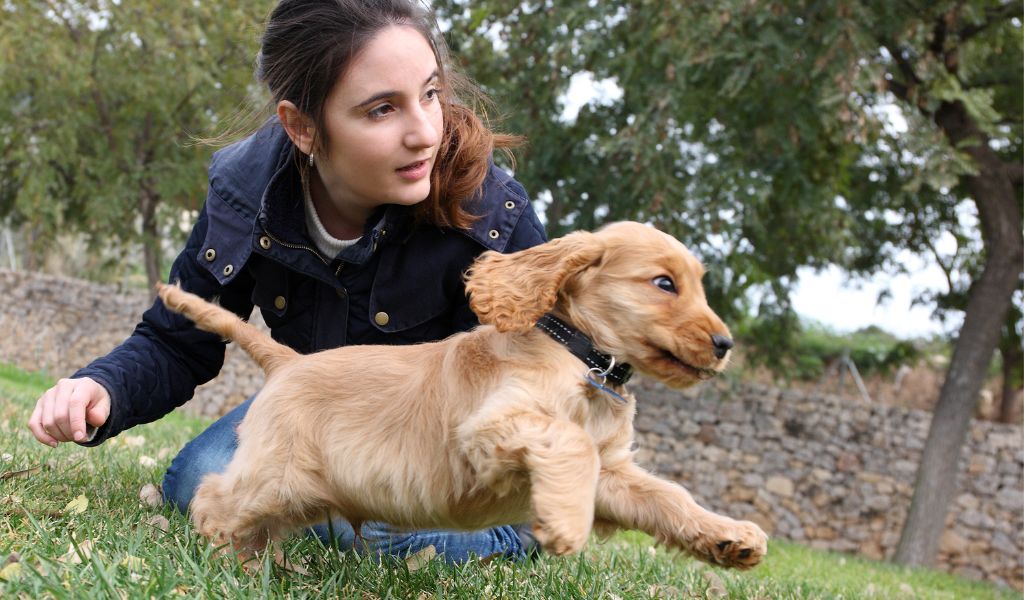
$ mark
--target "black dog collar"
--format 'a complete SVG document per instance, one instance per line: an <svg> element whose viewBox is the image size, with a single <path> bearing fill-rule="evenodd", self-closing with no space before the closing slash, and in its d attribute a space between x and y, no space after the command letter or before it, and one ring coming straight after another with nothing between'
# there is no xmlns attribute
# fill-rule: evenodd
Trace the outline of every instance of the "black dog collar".
<svg viewBox="0 0 1024 600"><path fill-rule="evenodd" d="M600 376L617 385L624 385L632 376L632 367L627 363L615 365L614 358L595 349L592 341L584 334L549 313L542 316L535 326L563 345L575 356L581 360L590 368L599 372L595 374Z"/></svg>

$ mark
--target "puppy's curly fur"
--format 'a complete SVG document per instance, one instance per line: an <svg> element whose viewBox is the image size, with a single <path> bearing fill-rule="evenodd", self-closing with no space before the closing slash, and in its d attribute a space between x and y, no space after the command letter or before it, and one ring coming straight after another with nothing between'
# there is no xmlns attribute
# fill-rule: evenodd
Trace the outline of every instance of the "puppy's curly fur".
<svg viewBox="0 0 1024 600"><path fill-rule="evenodd" d="M238 429L239 448L224 473L205 476L190 507L197 530L218 543L229 543L242 554L260 550L269 541L334 514L357 525L375 519L406 527L472 529L528 521L546 552L559 555L580 551L595 523L645 531L663 542L715 564L746 569L758 563L766 552L767 538L757 525L724 517L699 507L683 487L654 477L632 462L634 397L621 387L613 387L625 402L584 382L585 364L532 325L550 311L592 338L597 348L674 387L688 386L723 369L728 357L717 357L712 335L728 337L728 330L706 303L701 282L703 267L676 239L638 223L616 223L595 233L579 232L514 254L484 253L472 268L466 283L472 307L484 325L439 342L407 346L349 346L303 357L228 312L174 286L159 286L159 296L168 307L191 318L201 328L238 342L267 372L267 380Z"/></svg>

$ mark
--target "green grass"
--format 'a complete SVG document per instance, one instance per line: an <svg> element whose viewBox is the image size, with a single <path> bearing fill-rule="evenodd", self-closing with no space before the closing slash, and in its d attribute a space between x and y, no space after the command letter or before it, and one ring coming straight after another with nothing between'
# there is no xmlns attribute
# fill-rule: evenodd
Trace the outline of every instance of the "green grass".
<svg viewBox="0 0 1024 600"><path fill-rule="evenodd" d="M52 380L0 365L0 568L8 580L0 579L0 598L307 598L620 598L759 598L1011 598L1012 593L933 571L904 569L847 556L816 551L773 539L766 562L750 572L740 573L708 567L662 548L654 548L649 537L635 532L620 534L605 542L593 541L581 555L568 558L543 557L534 563L473 562L454 568L434 559L418 570L399 560L335 553L309 538L297 537L282 545L289 558L304 562L308 574L289 573L268 565L254 575L246 574L233 560L213 557L211 547L193 533L187 520L171 509L146 507L138 497L144 484L158 484L167 465L181 446L204 428L209 422L175 413L157 422L125 433L96 449L64 444L53 450L36 442L24 425L36 400ZM81 495L89 501L80 513L68 504ZM17 552L19 567L4 566L2 561ZM167 519L166 532L150 521L161 516Z"/></svg>

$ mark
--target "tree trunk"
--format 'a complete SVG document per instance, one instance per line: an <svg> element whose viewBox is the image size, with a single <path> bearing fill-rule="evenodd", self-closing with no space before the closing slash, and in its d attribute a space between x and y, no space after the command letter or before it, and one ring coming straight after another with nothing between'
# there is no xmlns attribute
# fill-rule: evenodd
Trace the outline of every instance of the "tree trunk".
<svg viewBox="0 0 1024 600"><path fill-rule="evenodd" d="M1010 424L1020 424L1024 409L1022 389L1022 375L1024 375L1024 347L1021 335L1018 331L1018 327L1024 320L1024 314L1019 306L1012 306L1004 325L999 347L1002 365L1002 384L997 418L999 422Z"/></svg>
<svg viewBox="0 0 1024 600"><path fill-rule="evenodd" d="M156 217L156 213L159 202L159 195L148 189L143 189L141 198L142 234L144 261L149 293L151 301L156 299L155 284L161 280L160 263L161 265L160 239Z"/></svg>
<svg viewBox="0 0 1024 600"><path fill-rule="evenodd" d="M1020 425L1021 419L1021 390L1013 385L1012 381L1013 373L1012 369L1004 365L1002 368L1002 389L1001 396L999 400L999 423L1011 423ZM1020 359L1020 353L1016 357Z"/></svg>
<svg viewBox="0 0 1024 600"><path fill-rule="evenodd" d="M1021 259L1024 241L1021 231L1021 213L1012 183L1002 162L988 144L988 137L979 129L959 102L943 104L935 114L935 121L955 148L966 142L964 151L970 155L978 169L978 175L964 178L967 190L977 205L986 257L983 272L970 288L963 326L955 345L952 359L934 411L930 429L920 462L914 494L894 560L904 565L930 565L934 561L951 502L955 494L960 455L983 382L995 348L1021 272Z"/></svg>
<svg viewBox="0 0 1024 600"><path fill-rule="evenodd" d="M1013 344L1006 344L1001 348L1002 358L1002 386L998 419L1001 423L1020 423L1022 415L1022 408L1020 400L1021 389L1015 386L1017 371L1024 360L1024 354L1015 339Z"/></svg>

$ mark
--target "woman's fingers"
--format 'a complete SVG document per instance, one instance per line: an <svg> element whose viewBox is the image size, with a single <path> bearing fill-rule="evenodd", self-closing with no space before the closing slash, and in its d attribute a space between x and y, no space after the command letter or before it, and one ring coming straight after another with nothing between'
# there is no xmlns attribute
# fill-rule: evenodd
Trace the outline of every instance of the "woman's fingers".
<svg viewBox="0 0 1024 600"><path fill-rule="evenodd" d="M82 441L86 439L87 423L97 427L104 424L109 415L110 405L109 395L103 387L90 378L62 379L41 396L29 420L29 427L36 439L42 443L55 447L59 442Z"/></svg>

